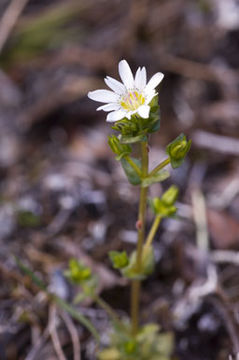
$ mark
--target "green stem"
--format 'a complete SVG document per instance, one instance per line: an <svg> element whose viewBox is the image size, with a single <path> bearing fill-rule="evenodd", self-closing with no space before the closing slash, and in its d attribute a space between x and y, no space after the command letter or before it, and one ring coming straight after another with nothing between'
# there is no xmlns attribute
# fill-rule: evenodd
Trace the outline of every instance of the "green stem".
<svg viewBox="0 0 239 360"><path fill-rule="evenodd" d="M140 271L142 259L143 246L145 234L145 217L147 201L147 197L148 187L142 187L141 185L140 194L139 210L138 221L138 238L136 252L136 269L139 273ZM132 334L134 335L137 333L139 324L139 309L140 287L141 285L140 280L132 280L131 297L131 318ZM148 175L148 155L147 142L141 142L142 160L142 176L145 177Z"/></svg>
<svg viewBox="0 0 239 360"><path fill-rule="evenodd" d="M170 159L168 158L166 159L157 166L149 173L149 177L158 174L156 173L170 163Z"/></svg>
<svg viewBox="0 0 239 360"><path fill-rule="evenodd" d="M140 169L134 161L127 155L123 157L125 158L125 159L136 172L139 176L140 178L142 175L141 171Z"/></svg>
<svg viewBox="0 0 239 360"><path fill-rule="evenodd" d="M160 224L161 219L160 215L157 215L155 218L149 233L146 240L144 247L149 247L151 245L157 230Z"/></svg>

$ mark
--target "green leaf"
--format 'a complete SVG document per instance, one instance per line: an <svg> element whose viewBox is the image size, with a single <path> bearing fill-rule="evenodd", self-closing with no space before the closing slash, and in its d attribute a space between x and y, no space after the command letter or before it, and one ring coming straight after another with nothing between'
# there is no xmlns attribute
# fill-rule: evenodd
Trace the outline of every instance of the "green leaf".
<svg viewBox="0 0 239 360"><path fill-rule="evenodd" d="M142 185L143 187L147 187L154 183L161 182L168 178L170 175L170 173L166 170L161 170L155 175L153 175L142 180Z"/></svg>
<svg viewBox="0 0 239 360"><path fill-rule="evenodd" d="M22 262L19 258L15 256L15 260L18 266L21 270L24 273L30 277L35 285L36 285L42 290L46 291L47 287L43 281L28 267L22 263Z"/></svg>
<svg viewBox="0 0 239 360"><path fill-rule="evenodd" d="M120 135L120 139L121 143L126 144L134 143L138 142L147 141L147 136L144 134L139 134L141 135L134 136Z"/></svg>
<svg viewBox="0 0 239 360"><path fill-rule="evenodd" d="M141 182L141 180L138 174L137 173L131 166L123 157L121 160L121 162L122 166L127 177L129 182L133 185L139 185ZM141 168L141 161L137 159L131 157L132 161L140 168Z"/></svg>

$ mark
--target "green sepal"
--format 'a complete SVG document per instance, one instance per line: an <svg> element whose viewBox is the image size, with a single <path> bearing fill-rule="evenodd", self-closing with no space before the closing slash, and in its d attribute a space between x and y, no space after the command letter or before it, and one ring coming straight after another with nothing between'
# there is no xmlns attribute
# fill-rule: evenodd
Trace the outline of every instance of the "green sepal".
<svg viewBox="0 0 239 360"><path fill-rule="evenodd" d="M119 161L124 157L128 155L132 152L132 149L130 145L124 144L114 135L112 135L108 137L108 143L112 151L117 155L115 158L118 162Z"/></svg>
<svg viewBox="0 0 239 360"><path fill-rule="evenodd" d="M186 136L182 133L173 141L167 146L166 151L169 156L172 168L178 168L183 162L185 157L190 149L191 145L191 140L187 141Z"/></svg>
<svg viewBox="0 0 239 360"><path fill-rule="evenodd" d="M129 263L129 260L126 251L119 252L117 251L110 251L109 254L109 256L114 268L117 269L121 269L127 267Z"/></svg>
<svg viewBox="0 0 239 360"><path fill-rule="evenodd" d="M143 249L141 262L141 266L140 271L137 269L136 262L136 251L133 252L130 257L129 264L128 266L122 269L122 275L130 279L135 279L142 280L144 279L152 273L154 269L155 261L153 247L151 246L145 246Z"/></svg>
<svg viewBox="0 0 239 360"><path fill-rule="evenodd" d="M158 100L158 96L155 96L151 101L149 105L150 109L149 117L145 119L140 117L137 113L132 115L130 119L124 118L116 122L111 128L120 132L119 138L122 143L127 144L139 142L147 140L147 135L156 131L160 129L160 118Z"/></svg>
<svg viewBox="0 0 239 360"><path fill-rule="evenodd" d="M152 133L158 131L160 128L160 110L158 102L158 95L156 95L151 101L149 105L151 109L150 112L149 118L149 122L150 126L148 128L148 133Z"/></svg>
<svg viewBox="0 0 239 360"><path fill-rule="evenodd" d="M121 160L120 159L124 171L127 177L129 182L133 185L137 185L141 184L141 180L138 174L137 173L131 166L123 157ZM141 161L135 158L131 157L131 159L140 169L141 167Z"/></svg>
<svg viewBox="0 0 239 360"><path fill-rule="evenodd" d="M177 186L173 185L166 191L165 191L161 198L161 199L164 204L169 206L174 205L174 204L178 197L179 190Z"/></svg>
<svg viewBox="0 0 239 360"><path fill-rule="evenodd" d="M153 175L142 180L142 185L143 187L147 187L154 183L162 182L170 176L170 173L166 170L161 170L155 175Z"/></svg>

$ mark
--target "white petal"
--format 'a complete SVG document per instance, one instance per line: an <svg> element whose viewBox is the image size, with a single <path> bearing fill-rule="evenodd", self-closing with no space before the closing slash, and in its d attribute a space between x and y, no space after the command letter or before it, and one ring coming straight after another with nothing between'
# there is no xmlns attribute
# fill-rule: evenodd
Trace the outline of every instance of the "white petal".
<svg viewBox="0 0 239 360"><path fill-rule="evenodd" d="M145 88L147 80L147 76L146 69L144 66L141 70L141 83L140 87L141 85L140 89L143 90Z"/></svg>
<svg viewBox="0 0 239 360"><path fill-rule="evenodd" d="M88 95L89 98L95 101L106 103L111 102L116 102L119 98L119 96L113 92L112 91L100 89L101 90L97 90L89 92Z"/></svg>
<svg viewBox="0 0 239 360"><path fill-rule="evenodd" d="M119 74L123 82L127 89L135 88L134 87L134 80L132 72L126 60L121 60L119 63L118 67L119 69Z"/></svg>
<svg viewBox="0 0 239 360"><path fill-rule="evenodd" d="M138 111L128 111L125 116L129 119L130 119L133 114L137 112Z"/></svg>
<svg viewBox="0 0 239 360"><path fill-rule="evenodd" d="M157 87L159 83L163 80L164 75L160 72L159 72L152 76L152 77L149 81L145 88L145 92L151 91L152 90L156 88L154 87Z"/></svg>
<svg viewBox="0 0 239 360"><path fill-rule="evenodd" d="M122 95L126 90L124 85L115 79L108 76L104 79L104 80L107 86L113 90L115 92L120 95Z"/></svg>
<svg viewBox="0 0 239 360"><path fill-rule="evenodd" d="M113 122L123 119L126 115L125 111L119 110L115 111L114 111L108 114L107 117L106 121L109 122Z"/></svg>
<svg viewBox="0 0 239 360"><path fill-rule="evenodd" d="M157 95L157 91L156 93L153 89L153 91L147 93L146 102L146 104L149 104L153 98Z"/></svg>
<svg viewBox="0 0 239 360"><path fill-rule="evenodd" d="M141 80L141 68L139 67L136 72L135 79L135 87L139 89L140 88Z"/></svg>
<svg viewBox="0 0 239 360"><path fill-rule="evenodd" d="M137 110L138 114L143 118L147 118L149 117L150 107L147 105L144 105L140 106Z"/></svg>
<svg viewBox="0 0 239 360"><path fill-rule="evenodd" d="M106 111L106 112L120 109L120 105L117 103L108 103L110 104L103 105L99 107L96 109L97 111L101 110Z"/></svg>

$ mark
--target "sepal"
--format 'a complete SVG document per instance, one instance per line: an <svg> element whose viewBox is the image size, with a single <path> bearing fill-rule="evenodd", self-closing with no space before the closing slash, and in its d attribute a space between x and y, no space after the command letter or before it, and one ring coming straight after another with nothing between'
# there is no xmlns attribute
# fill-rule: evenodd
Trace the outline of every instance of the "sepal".
<svg viewBox="0 0 239 360"><path fill-rule="evenodd" d="M112 128L120 133L119 136L121 143L127 144L139 142L147 140L147 135L156 131L159 130L160 124L160 118L158 100L158 96L155 96L149 105L150 109L149 118L142 118L137 114L132 115L130 119L125 118L116 122Z"/></svg>

